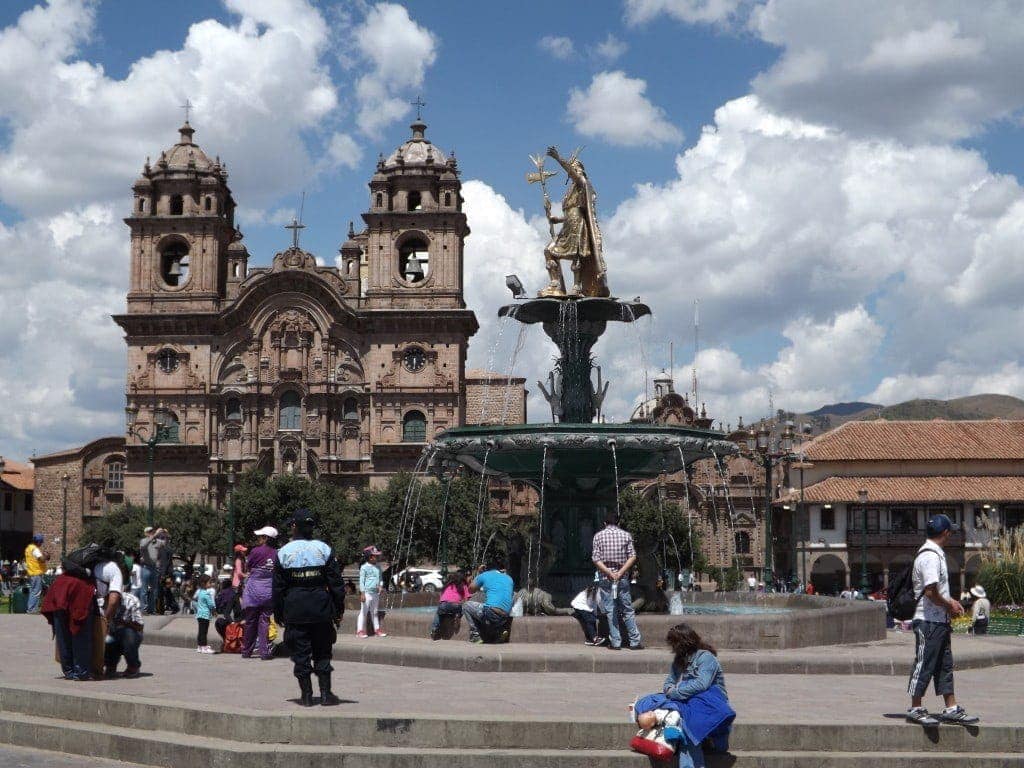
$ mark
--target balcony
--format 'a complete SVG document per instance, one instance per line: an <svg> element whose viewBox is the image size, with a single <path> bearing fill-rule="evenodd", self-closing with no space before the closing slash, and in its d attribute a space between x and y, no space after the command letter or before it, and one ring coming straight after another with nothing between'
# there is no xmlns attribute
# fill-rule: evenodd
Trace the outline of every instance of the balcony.
<svg viewBox="0 0 1024 768"><path fill-rule="evenodd" d="M873 529L869 527L866 535L868 549L881 548L916 549L925 541L925 535L924 531L908 531L904 529ZM861 547L864 536L860 530L848 529L846 536L847 547L853 549ZM963 547L965 542L964 531L953 532L948 547Z"/></svg>

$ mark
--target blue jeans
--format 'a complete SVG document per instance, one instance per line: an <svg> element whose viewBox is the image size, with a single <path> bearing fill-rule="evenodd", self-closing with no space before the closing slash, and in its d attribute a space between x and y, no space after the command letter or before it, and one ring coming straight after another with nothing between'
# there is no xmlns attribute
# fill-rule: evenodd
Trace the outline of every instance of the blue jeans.
<svg viewBox="0 0 1024 768"><path fill-rule="evenodd" d="M39 611L42 599L43 583L43 575L33 576L29 577L30 589L29 597L26 609L28 613L35 613Z"/></svg>
<svg viewBox="0 0 1024 768"><path fill-rule="evenodd" d="M497 612L481 603L470 601L462 604L462 612L468 623L470 640L481 638L488 642L495 642L494 636L509 620L509 616Z"/></svg>
<svg viewBox="0 0 1024 768"><path fill-rule="evenodd" d="M430 631L432 635L439 632L441 624L443 618L449 616L456 616L460 617L463 615L462 604L460 603L443 602L439 604L432 623Z"/></svg>
<svg viewBox="0 0 1024 768"><path fill-rule="evenodd" d="M141 565L141 576L142 594L144 598L142 605L145 612L152 614L156 613L158 590L158 582L156 570L146 565Z"/></svg>
<svg viewBox="0 0 1024 768"><path fill-rule="evenodd" d="M129 669L138 669L141 665L139 654L139 648L143 639L142 633L131 627L124 626L114 630L112 634L116 641L105 646L105 664L108 669L115 670L123 654Z"/></svg>
<svg viewBox="0 0 1024 768"><path fill-rule="evenodd" d="M56 611L53 615L53 627L62 670L65 677L69 679L85 679L89 676L92 652L92 637L94 616L90 614L77 635L71 635L69 617L67 611Z"/></svg>
<svg viewBox="0 0 1024 768"><path fill-rule="evenodd" d="M624 623L628 633L630 646L636 646L643 642L635 620L635 612L632 605L629 580L623 579L617 582L617 598L612 597L612 581L605 577L599 581L599 592L603 612L607 615L609 628L608 637L611 647L616 648L621 647L622 641L619 625L620 617Z"/></svg>
<svg viewBox="0 0 1024 768"><path fill-rule="evenodd" d="M684 737L680 742L677 749L678 761L678 768L705 768L705 763L703 751L699 744L692 744Z"/></svg>

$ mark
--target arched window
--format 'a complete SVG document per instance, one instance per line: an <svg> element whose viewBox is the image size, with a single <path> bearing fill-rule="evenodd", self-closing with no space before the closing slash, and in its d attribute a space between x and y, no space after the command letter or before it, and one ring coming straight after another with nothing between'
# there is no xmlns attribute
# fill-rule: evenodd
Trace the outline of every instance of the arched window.
<svg viewBox="0 0 1024 768"><path fill-rule="evenodd" d="M377 192L375 200L375 208L383 208L383 193Z"/></svg>
<svg viewBox="0 0 1024 768"><path fill-rule="evenodd" d="M735 533L735 550L736 554L750 554L751 550L751 542L749 533L745 531L739 531Z"/></svg>
<svg viewBox="0 0 1024 768"><path fill-rule="evenodd" d="M283 430L297 430L301 428L301 399L298 392L291 390L286 392L281 396L280 403L280 410L279 427Z"/></svg>
<svg viewBox="0 0 1024 768"><path fill-rule="evenodd" d="M417 211L422 210L422 202L421 193L418 191L411 191L408 193L407 204L408 202L407 210L412 211Z"/></svg>
<svg viewBox="0 0 1024 768"><path fill-rule="evenodd" d="M138 201L138 212L143 213L145 212L145 199L141 197Z"/></svg>
<svg viewBox="0 0 1024 768"><path fill-rule="evenodd" d="M207 211L211 211L212 209L212 198L208 196L205 199L205 210Z"/></svg>
<svg viewBox="0 0 1024 768"><path fill-rule="evenodd" d="M225 405L225 418L229 421L241 421L242 417L242 408L240 400L237 398L230 398Z"/></svg>
<svg viewBox="0 0 1024 768"><path fill-rule="evenodd" d="M410 443L421 443L426 442L426 419L423 413L419 411L409 411L403 419L403 442Z"/></svg>
<svg viewBox="0 0 1024 768"><path fill-rule="evenodd" d="M176 287L184 284L188 280L190 263L188 246L180 241L174 241L165 247L161 254L161 277L168 286Z"/></svg>
<svg viewBox="0 0 1024 768"><path fill-rule="evenodd" d="M357 420L359 417L357 400L353 397L349 397L344 400L343 407L343 418L347 420Z"/></svg>
<svg viewBox="0 0 1024 768"><path fill-rule="evenodd" d="M452 203L452 198L450 192L446 192L444 196L444 203L445 207L450 207Z"/></svg>
<svg viewBox="0 0 1024 768"><path fill-rule="evenodd" d="M424 281L429 273L429 244L422 236L413 236L402 243L399 249L399 272L404 279L412 284Z"/></svg>
<svg viewBox="0 0 1024 768"><path fill-rule="evenodd" d="M114 492L116 493L123 492L124 486L124 473L125 465L122 459L115 459L107 462L105 466L105 490L109 493Z"/></svg>
<svg viewBox="0 0 1024 768"><path fill-rule="evenodd" d="M170 215L177 216L183 215L183 199L182 195L176 195L178 194L170 196Z"/></svg>
<svg viewBox="0 0 1024 768"><path fill-rule="evenodd" d="M176 415L172 412L168 410L161 410L156 412L155 417L155 422L160 432L161 442L165 442L176 443L180 441L179 426L179 421Z"/></svg>

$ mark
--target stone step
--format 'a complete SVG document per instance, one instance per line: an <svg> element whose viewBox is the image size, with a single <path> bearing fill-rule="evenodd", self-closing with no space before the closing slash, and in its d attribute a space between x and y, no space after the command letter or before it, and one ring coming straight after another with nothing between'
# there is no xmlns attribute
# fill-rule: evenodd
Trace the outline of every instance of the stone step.
<svg viewBox="0 0 1024 768"><path fill-rule="evenodd" d="M359 745L373 748L540 749L617 750L628 744L636 729L624 717L620 720L482 717L456 719L440 716L370 716L346 712L341 708L298 708L284 713L155 701L135 696L115 695L0 685L0 710L8 714L143 730L152 730L226 739L250 744ZM927 730L895 720L879 724L762 724L739 721L734 728L730 745L739 751L809 751L833 749L849 752L934 752L979 753L1005 751L1024 753L1024 726L995 725L967 728L947 726Z"/></svg>
<svg viewBox="0 0 1024 768"><path fill-rule="evenodd" d="M449 749L257 744L155 730L130 729L98 724L70 723L54 719L0 712L0 742L84 756L99 757L164 768L178 768L184 765L206 765L221 768L435 768L615 768L627 765L639 767L649 764L646 758L624 750L540 749ZM953 752L902 752L736 751L731 754L708 756L708 768L849 768L877 762L889 768L929 768L936 765L963 768L1013 768L1024 765L1024 754L1005 752L988 752L966 755Z"/></svg>

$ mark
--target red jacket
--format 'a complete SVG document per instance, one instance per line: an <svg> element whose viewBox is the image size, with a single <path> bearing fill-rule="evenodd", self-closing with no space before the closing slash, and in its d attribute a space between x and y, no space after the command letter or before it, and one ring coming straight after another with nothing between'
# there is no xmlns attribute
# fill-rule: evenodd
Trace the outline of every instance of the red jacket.
<svg viewBox="0 0 1024 768"><path fill-rule="evenodd" d="M69 616L70 631L74 635L78 634L89 614L96 611L95 596L96 592L93 582L65 574L60 574L54 581L47 591L41 607L41 612L52 625L52 614L58 611L66 611Z"/></svg>

